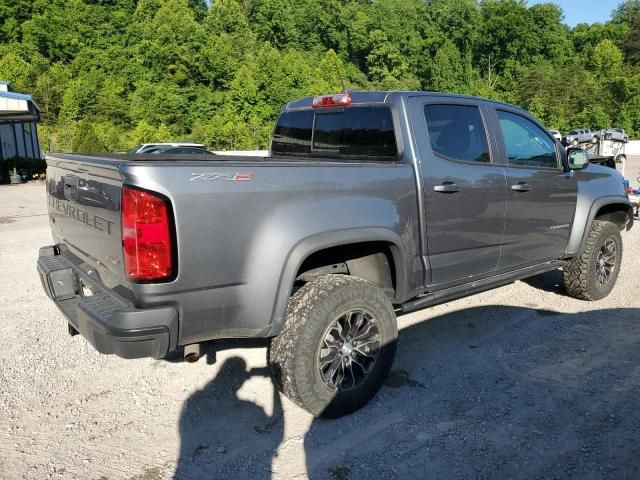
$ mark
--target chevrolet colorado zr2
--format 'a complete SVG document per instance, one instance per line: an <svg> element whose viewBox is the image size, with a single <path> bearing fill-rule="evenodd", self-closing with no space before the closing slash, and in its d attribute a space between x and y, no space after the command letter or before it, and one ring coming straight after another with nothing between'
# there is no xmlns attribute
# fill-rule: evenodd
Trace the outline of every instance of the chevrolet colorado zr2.
<svg viewBox="0 0 640 480"><path fill-rule="evenodd" d="M200 344L219 338L270 338L269 359L275 382L285 395L313 414L336 418L360 408L375 395L393 364L397 335L396 313L416 310L562 267L567 294L588 301L606 297L616 282L622 259L621 231L632 227L633 217L622 176L615 170L588 162L582 149L564 149L532 115L512 105L473 97L420 92L351 92L295 100L282 107L267 157L121 154L48 154L47 199L54 244L39 249L38 269L45 291L62 312L72 334L79 333L100 352L128 358L164 357L171 352L184 352L187 359L197 359Z"/></svg>

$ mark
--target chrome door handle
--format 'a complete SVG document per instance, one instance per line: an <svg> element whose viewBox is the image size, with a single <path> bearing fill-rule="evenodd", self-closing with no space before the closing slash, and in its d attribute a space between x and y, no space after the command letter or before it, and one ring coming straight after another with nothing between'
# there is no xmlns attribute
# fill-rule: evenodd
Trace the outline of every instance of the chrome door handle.
<svg viewBox="0 0 640 480"><path fill-rule="evenodd" d="M532 190L531 186L528 183L524 182L519 182L519 183L512 185L511 188L512 190L520 192L527 192Z"/></svg>
<svg viewBox="0 0 640 480"><path fill-rule="evenodd" d="M454 183L450 182L444 182L443 184L434 186L433 189L435 192L444 193L456 193L461 191L461 187L458 185Z"/></svg>

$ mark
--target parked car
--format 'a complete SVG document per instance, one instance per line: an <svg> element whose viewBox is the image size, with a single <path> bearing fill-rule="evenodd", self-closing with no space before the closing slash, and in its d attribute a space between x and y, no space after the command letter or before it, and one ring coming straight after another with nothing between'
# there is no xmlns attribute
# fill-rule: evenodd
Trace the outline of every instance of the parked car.
<svg viewBox="0 0 640 480"><path fill-rule="evenodd" d="M512 105L471 97L419 92L356 92L306 98L288 103L279 115L267 158L237 157L232 161L182 159L139 163L124 155L48 155L48 211L55 244L41 248L37 265L44 289L63 314L71 334L79 333L100 352L130 358L163 356L180 350L188 362L198 360L202 342L225 338L270 338L269 360L276 385L296 403L315 415L338 417L365 405L381 386L394 361L398 328L395 311L410 312L562 267L566 292L582 300L604 299L614 287L621 264L622 244L621 230L632 227L633 214L622 176L615 170L589 163L582 148L561 148L542 124L527 112ZM108 185L112 202L79 205L68 187L67 176Z"/></svg>
<svg viewBox="0 0 640 480"><path fill-rule="evenodd" d="M602 135L605 140L616 140L624 142L628 142L629 138L625 130L621 128L610 128L603 130Z"/></svg>
<svg viewBox="0 0 640 480"><path fill-rule="evenodd" d="M203 147L158 147L146 151L145 154L179 154L202 155L215 156L215 154L207 150Z"/></svg>
<svg viewBox="0 0 640 480"><path fill-rule="evenodd" d="M577 129L569 132L565 137L564 143L567 145L577 145L580 143L591 142L596 135L597 137L597 132L592 132L588 129Z"/></svg>
<svg viewBox="0 0 640 480"><path fill-rule="evenodd" d="M549 132L552 136L552 137L558 141L562 141L562 136L560 132L555 130L549 130Z"/></svg>
<svg viewBox="0 0 640 480"><path fill-rule="evenodd" d="M159 148L168 147L189 147L204 148L203 144L183 142L171 142L167 143L151 143L141 144L134 147L126 153L148 153L148 152Z"/></svg>

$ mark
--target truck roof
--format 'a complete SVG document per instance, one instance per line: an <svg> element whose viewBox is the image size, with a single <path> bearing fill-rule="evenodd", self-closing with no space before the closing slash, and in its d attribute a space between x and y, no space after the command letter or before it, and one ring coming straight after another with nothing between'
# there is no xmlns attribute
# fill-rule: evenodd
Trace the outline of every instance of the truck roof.
<svg viewBox="0 0 640 480"><path fill-rule="evenodd" d="M377 103L389 103L392 97L426 96L433 97L444 97L454 99L458 98L462 99L479 100L507 106L518 109L525 113L528 113L524 109L512 104L482 97L458 94L447 93L428 91L354 91L346 90L351 93L352 99L351 105ZM283 112L293 110L311 108L314 96L309 96L300 99L294 100L286 104L282 109Z"/></svg>

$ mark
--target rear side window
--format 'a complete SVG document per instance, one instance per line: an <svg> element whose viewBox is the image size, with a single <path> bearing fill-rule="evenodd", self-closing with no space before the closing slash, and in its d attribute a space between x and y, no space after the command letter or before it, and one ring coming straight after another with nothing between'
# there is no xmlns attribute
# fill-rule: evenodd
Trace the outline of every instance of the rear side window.
<svg viewBox="0 0 640 480"><path fill-rule="evenodd" d="M311 150L311 143L314 114L312 110L287 112L280 115L273 137L271 145L272 154L285 155L310 154Z"/></svg>
<svg viewBox="0 0 640 480"><path fill-rule="evenodd" d="M486 163L490 162L490 158L486 134L478 107L463 105L425 105L424 110L431 147L436 154L455 160L468 161Z"/></svg>
<svg viewBox="0 0 640 480"><path fill-rule="evenodd" d="M331 157L337 156L358 158L363 157L386 159L395 158L398 153L391 110L385 106L370 106L360 107L355 106L338 110L326 111L308 110L281 113L273 137L271 149L273 155L313 155Z"/></svg>
<svg viewBox="0 0 640 480"><path fill-rule="evenodd" d="M497 114L504 138L508 159L509 165L516 165L536 167L557 168L558 164L557 159L555 142L539 127L531 121L519 115L499 110L498 109Z"/></svg>

